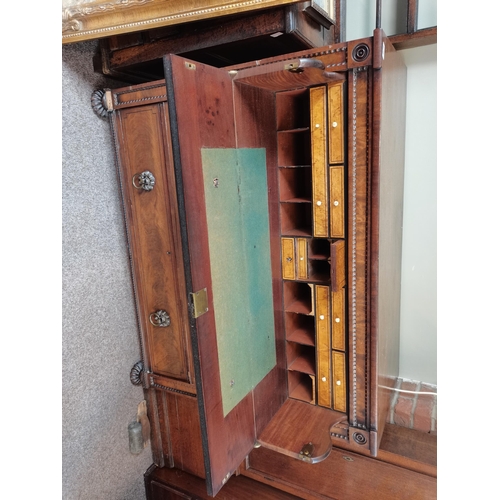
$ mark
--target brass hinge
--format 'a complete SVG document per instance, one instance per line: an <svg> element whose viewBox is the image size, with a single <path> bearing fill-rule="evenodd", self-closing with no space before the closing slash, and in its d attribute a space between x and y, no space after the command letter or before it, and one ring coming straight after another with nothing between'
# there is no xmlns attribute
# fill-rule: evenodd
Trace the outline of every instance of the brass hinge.
<svg viewBox="0 0 500 500"><path fill-rule="evenodd" d="M190 293L192 301L193 309L193 318L197 318L202 315L208 312L208 302L207 289L205 288L196 292Z"/></svg>

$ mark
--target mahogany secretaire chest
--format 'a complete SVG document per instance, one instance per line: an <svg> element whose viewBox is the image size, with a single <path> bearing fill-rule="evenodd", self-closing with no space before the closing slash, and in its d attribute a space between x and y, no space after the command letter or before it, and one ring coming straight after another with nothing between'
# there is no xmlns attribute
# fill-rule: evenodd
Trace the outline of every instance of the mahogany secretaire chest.
<svg viewBox="0 0 500 500"><path fill-rule="evenodd" d="M382 31L377 29L372 37L224 68L216 68L174 55L164 56L165 80L105 91L93 97L97 108L110 116L124 209L142 349L142 364L137 376L146 391L154 461L158 467L173 467L206 480L208 495L216 495L234 472L250 467L252 460L264 460L286 471L288 460L303 467L328 467L337 447L376 458L384 429L393 380L398 376L400 276L406 83L406 67Z"/></svg>

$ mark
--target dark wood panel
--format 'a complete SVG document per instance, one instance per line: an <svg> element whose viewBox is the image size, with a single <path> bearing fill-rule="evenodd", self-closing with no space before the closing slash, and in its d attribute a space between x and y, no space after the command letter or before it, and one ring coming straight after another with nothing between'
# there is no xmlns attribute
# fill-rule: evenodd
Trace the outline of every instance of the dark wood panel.
<svg viewBox="0 0 500 500"><path fill-rule="evenodd" d="M391 424L386 424L378 452L377 459L432 476L437 478L437 435L434 435Z"/></svg>
<svg viewBox="0 0 500 500"><path fill-rule="evenodd" d="M168 430L171 440L171 445L173 460L173 465L177 468L197 476L201 478L205 477L204 463L200 422L198 408L198 403L196 398L171 392L164 391L164 396L168 406L168 419L169 423Z"/></svg>
<svg viewBox="0 0 500 500"><path fill-rule="evenodd" d="M340 450L334 448L327 459L317 464L306 463L261 447L250 453L247 470L241 471L244 475L285 490L306 499L363 500L386 500L390 499L407 500L432 500L437 498L437 487L436 478L405 469L354 453Z"/></svg>
<svg viewBox="0 0 500 500"><path fill-rule="evenodd" d="M145 475L146 495L148 500L175 500L179 499L208 500L212 498L206 492L206 487L204 481L185 472L175 469L158 468L152 467ZM216 496L217 500L298 500L298 497L268 486L244 476L240 475L231 477L227 483Z"/></svg>
<svg viewBox="0 0 500 500"><path fill-rule="evenodd" d="M437 435L433 435L392 424L386 423L378 451L377 456L372 458L401 467L434 477L437 477ZM361 448L353 440L349 441L335 438L334 445L337 448L371 457L370 450Z"/></svg>
<svg viewBox="0 0 500 500"><path fill-rule="evenodd" d="M218 45L229 43L286 30L286 19L282 9L272 9L267 11L263 11L246 16L230 17L196 23L192 23L180 29L176 26L150 33L149 38L154 37L152 41L143 43L139 45L121 48L110 47L109 64L111 68L118 68L146 62L154 59L161 58L167 53L178 54L201 50Z"/></svg>
<svg viewBox="0 0 500 500"><path fill-rule="evenodd" d="M166 89L164 79L132 87L127 87L113 91L113 109L122 109L128 107L135 107L142 101L143 104L151 104L154 102L159 102L166 101Z"/></svg>
<svg viewBox="0 0 500 500"><path fill-rule="evenodd" d="M131 34L117 35L100 40L100 49L94 60L95 70L119 78L123 81L144 81L161 77L161 59L166 54L178 54L191 59L218 67L222 67L247 61L263 59L311 47L325 46L340 41L339 32L335 24L309 7L309 2L301 2L291 5L284 5L228 16L221 16L208 20L203 20L164 27ZM309 14L316 13L314 17Z"/></svg>

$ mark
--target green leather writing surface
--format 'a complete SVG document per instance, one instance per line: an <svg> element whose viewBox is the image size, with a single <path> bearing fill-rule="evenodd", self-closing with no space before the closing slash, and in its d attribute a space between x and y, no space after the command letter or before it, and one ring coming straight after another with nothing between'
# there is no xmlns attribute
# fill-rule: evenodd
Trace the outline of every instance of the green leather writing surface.
<svg viewBox="0 0 500 500"><path fill-rule="evenodd" d="M211 276L224 416L228 414L269 372L276 364L271 272L267 178L264 148L214 149L203 148L202 159L209 242Z"/></svg>

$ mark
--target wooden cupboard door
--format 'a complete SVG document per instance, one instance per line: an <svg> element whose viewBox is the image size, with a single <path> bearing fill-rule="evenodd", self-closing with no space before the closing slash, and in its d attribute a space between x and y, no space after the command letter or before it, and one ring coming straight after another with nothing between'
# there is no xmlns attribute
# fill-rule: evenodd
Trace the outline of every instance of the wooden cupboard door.
<svg viewBox="0 0 500 500"><path fill-rule="evenodd" d="M310 116L311 138L312 185L313 223L313 236L318 237L328 237L328 197L327 174L327 146L326 141L327 137L326 124L326 89L323 85L319 87L315 87L310 90Z"/></svg>
<svg viewBox="0 0 500 500"><path fill-rule="evenodd" d="M316 284L315 299L316 340L316 358L317 371L316 375L317 385L317 404L324 407L331 408L332 404L331 379L331 362L330 319L330 287Z"/></svg>
<svg viewBox="0 0 500 500"><path fill-rule="evenodd" d="M343 94L344 82L328 84L328 129L329 163L331 164L344 163L344 128L343 124L344 118L344 103Z"/></svg>
<svg viewBox="0 0 500 500"><path fill-rule="evenodd" d="M330 236L333 238L345 238L344 195L344 166L332 166L329 168L330 174Z"/></svg>
<svg viewBox="0 0 500 500"><path fill-rule="evenodd" d="M237 469L256 442L257 418L261 428L272 418L282 402L281 398L286 389L286 380L283 376L283 390L276 384L279 374L276 354L278 350L275 334L273 288L274 267L270 263L270 238L265 229L269 224L268 182L266 164L266 151L258 143L238 147L235 129L235 92L231 76L228 72L170 54L164 60L172 137L174 163L180 202L179 206L183 236L187 288L190 293L206 290L206 307L192 318L191 325L207 486L210 495L215 495ZM255 365L256 356L247 350L248 342L262 341L262 349L253 349L266 356L262 364ZM293 274L294 238L284 240L281 250L292 259L292 266L285 272ZM249 364L258 369L258 376L251 379L241 376L241 370ZM241 339L243 347L228 354L225 346L234 342L235 338ZM262 96L240 92L238 99L262 102ZM237 135L251 143L250 133L244 128ZM266 318L265 328L251 326ZM249 329L259 334L239 337ZM246 116L246 125L257 117ZM271 134L269 129L261 137ZM222 296L231 298L221 301Z"/></svg>
<svg viewBox="0 0 500 500"><path fill-rule="evenodd" d="M282 275L283 279L290 280L295 280L295 243L294 238L282 238Z"/></svg>

